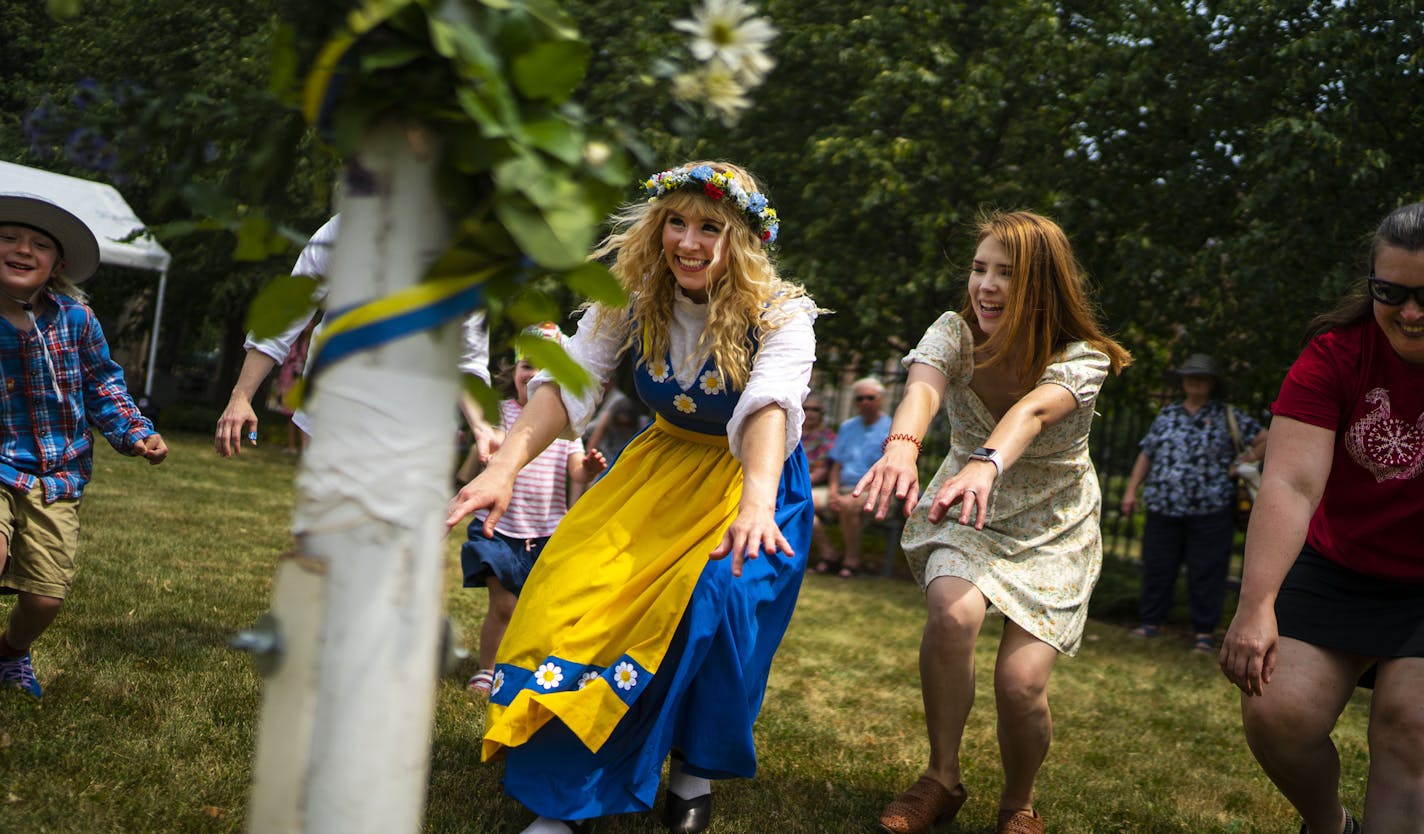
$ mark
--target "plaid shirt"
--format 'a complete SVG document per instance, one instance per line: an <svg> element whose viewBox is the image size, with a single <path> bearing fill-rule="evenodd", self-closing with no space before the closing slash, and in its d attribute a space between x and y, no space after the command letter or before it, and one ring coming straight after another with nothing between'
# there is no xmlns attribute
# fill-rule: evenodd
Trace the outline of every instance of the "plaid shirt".
<svg viewBox="0 0 1424 834"><path fill-rule="evenodd" d="M112 360L100 324L90 309L70 297L45 290L50 309L38 318L36 329L23 333L8 323L0 323L0 374L4 374L0 396L0 483L27 492L37 483L42 484L46 503L80 496L92 473L92 422L116 450L131 455L134 445L155 432L151 422L141 414L127 391L121 367ZM44 337L62 397L56 397L56 387L39 338Z"/></svg>

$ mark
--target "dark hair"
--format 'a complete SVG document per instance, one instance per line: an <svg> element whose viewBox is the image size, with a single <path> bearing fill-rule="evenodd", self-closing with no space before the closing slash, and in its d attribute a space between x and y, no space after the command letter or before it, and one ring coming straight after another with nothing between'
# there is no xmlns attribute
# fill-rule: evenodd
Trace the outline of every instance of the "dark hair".
<svg viewBox="0 0 1424 834"><path fill-rule="evenodd" d="M1381 222L1372 239L1369 251L1369 274L1373 274L1376 257L1383 246L1390 246L1413 252L1424 250L1424 202L1416 202L1396 208ZM1369 294L1366 277L1362 277L1355 281L1332 310L1316 317L1308 326L1304 341L1308 343L1316 337L1332 330L1350 326L1373 317L1373 301Z"/></svg>
<svg viewBox="0 0 1424 834"><path fill-rule="evenodd" d="M494 373L492 379L492 386L501 399L516 399L517 391L514 381L514 373L517 366L517 362L512 362L508 359L502 359L499 367Z"/></svg>

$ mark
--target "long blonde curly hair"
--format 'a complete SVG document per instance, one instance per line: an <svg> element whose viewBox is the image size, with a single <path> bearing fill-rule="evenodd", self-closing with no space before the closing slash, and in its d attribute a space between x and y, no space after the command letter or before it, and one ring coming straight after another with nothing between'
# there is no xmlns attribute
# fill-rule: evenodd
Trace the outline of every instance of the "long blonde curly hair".
<svg viewBox="0 0 1424 834"><path fill-rule="evenodd" d="M718 220L724 230L716 245L713 259L725 262L725 270L707 284L708 323L699 338L696 354L710 352L727 388L741 391L750 376L755 351L748 334L754 333L758 340L783 325L792 316L784 302L807 295L801 287L782 279L744 213L733 201L712 199L688 190L677 190L655 200L627 204L610 218L613 230L592 252L592 260L614 256L610 268L631 298L627 307L610 309L595 304L595 327L622 328L624 352L640 337L643 345L640 365L665 356L669 348L669 331L678 286L662 250L662 231L670 213L699 213ZM704 161L679 166L688 169L702 165L733 175L747 192L763 191L749 172L733 163Z"/></svg>

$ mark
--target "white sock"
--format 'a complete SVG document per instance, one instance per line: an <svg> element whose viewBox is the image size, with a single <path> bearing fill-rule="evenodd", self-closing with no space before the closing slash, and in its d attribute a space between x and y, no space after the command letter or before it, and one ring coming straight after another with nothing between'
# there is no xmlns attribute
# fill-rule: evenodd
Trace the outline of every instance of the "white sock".
<svg viewBox="0 0 1424 834"><path fill-rule="evenodd" d="M519 834L569 834L573 830L563 821L540 816Z"/></svg>
<svg viewBox="0 0 1424 834"><path fill-rule="evenodd" d="M694 799L711 793L711 781L705 778L692 775L683 772L682 763L679 759L672 759L670 765L670 773L668 790L685 800Z"/></svg>

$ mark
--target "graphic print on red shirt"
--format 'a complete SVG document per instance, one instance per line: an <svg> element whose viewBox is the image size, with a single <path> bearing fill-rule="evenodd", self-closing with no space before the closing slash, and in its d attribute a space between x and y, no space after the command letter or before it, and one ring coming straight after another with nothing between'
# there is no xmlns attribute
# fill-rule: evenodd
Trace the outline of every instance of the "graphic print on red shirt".
<svg viewBox="0 0 1424 834"><path fill-rule="evenodd" d="M1354 571L1381 578L1424 583L1424 551L1418 545L1419 520L1424 517L1424 383L1424 366L1407 363L1399 357L1372 318L1358 324L1334 330L1313 339L1292 367L1272 408L1273 413L1336 432L1331 472L1310 524L1307 543L1329 558Z"/></svg>

